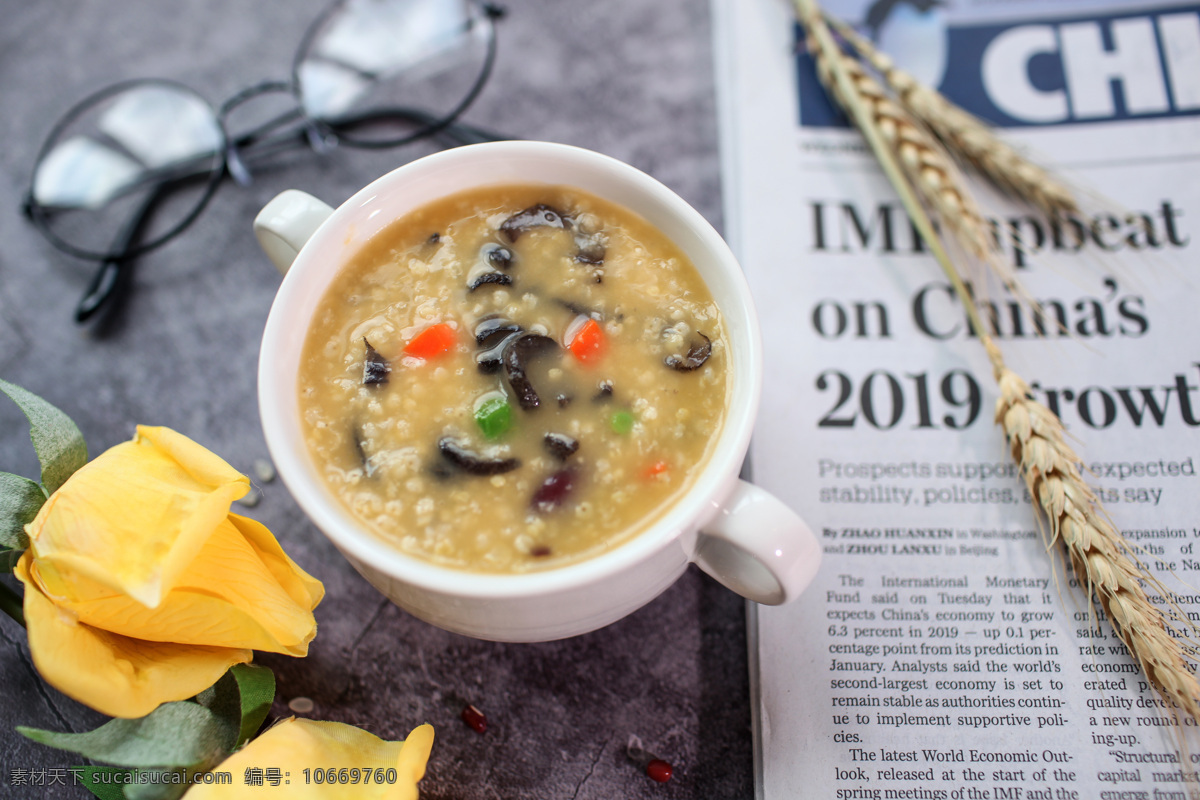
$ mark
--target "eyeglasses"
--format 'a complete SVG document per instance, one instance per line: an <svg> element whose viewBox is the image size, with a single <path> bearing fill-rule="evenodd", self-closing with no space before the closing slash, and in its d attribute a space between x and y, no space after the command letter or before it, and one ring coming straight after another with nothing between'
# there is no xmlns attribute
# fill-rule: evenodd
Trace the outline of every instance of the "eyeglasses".
<svg viewBox="0 0 1200 800"><path fill-rule="evenodd" d="M290 80L259 82L215 107L189 87L168 80L144 79L115 84L80 101L55 124L40 150L23 207L25 214L55 247L78 258L101 262L74 314L82 324L127 289L134 260L169 241L196 220L227 175L240 185L249 185L252 170L282 151L305 147L322 154L339 145L362 148L391 148L433 136L448 146L507 138L456 121L479 94L492 71L496 48L494 21L504 15L501 8L478 0L336 0L309 26L296 50Z"/></svg>

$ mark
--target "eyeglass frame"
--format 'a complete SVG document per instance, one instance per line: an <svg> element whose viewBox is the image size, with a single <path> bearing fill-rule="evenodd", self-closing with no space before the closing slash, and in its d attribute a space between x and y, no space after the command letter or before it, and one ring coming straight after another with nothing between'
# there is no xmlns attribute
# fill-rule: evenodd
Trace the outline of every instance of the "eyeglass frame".
<svg viewBox="0 0 1200 800"><path fill-rule="evenodd" d="M215 107L195 89L181 82L162 78L136 78L118 82L86 95L61 116L47 134L34 162L33 176L21 206L22 213L56 249L75 257L101 263L74 313L76 323L87 322L113 293L123 271L131 262L167 243L195 223L227 176L243 187L252 181L241 154L248 146L273 141L259 138L297 120L301 126L280 133L273 142L289 142L298 139L319 155L341 145L361 149L389 149L440 135L451 140L450 146L511 138L457 121L483 90L494 68L497 46L494 22L505 15L506 9L487 0L466 0L478 8L478 16L471 19L487 21L487 41L483 62L469 90L451 110L433 118L416 108L378 107L331 119L308 115L304 107L299 70L310 45L326 21L348 0L334 0L308 25L296 48L289 81L267 80L242 89ZM166 166L176 175L154 179L154 169L137 182L144 185L147 179L158 181L139 209L118 232L111 247L105 252L83 249L55 234L49 220L50 208L37 201L33 187L39 170L61 135L76 119L103 101L140 86L161 86L193 97L210 109L220 137L218 148ZM130 246L170 185L202 176L208 176L196 205L175 224L151 240ZM294 107L234 139L230 135L226 121L232 110L257 96L272 92L289 92L295 101ZM415 130L393 139L374 141L345 135L352 127L380 119L398 119L421 122ZM177 172L188 164L200 158L214 162L206 171Z"/></svg>

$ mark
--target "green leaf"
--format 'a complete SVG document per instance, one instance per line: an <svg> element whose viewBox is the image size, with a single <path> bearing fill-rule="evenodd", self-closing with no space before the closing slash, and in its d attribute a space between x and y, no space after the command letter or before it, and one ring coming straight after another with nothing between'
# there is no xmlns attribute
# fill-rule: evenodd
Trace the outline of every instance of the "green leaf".
<svg viewBox="0 0 1200 800"><path fill-rule="evenodd" d="M240 728L241 715L240 700L236 681L228 670L214 685L196 695L192 700L209 711L226 726L228 731L236 733Z"/></svg>
<svg viewBox="0 0 1200 800"><path fill-rule="evenodd" d="M209 771L218 764L203 764L199 770L181 769L137 769L88 765L69 768L77 785L82 785L102 800L178 800L197 782L196 775Z"/></svg>
<svg viewBox="0 0 1200 800"><path fill-rule="evenodd" d="M240 746L250 739L260 728L271 708L275 695L276 683L273 671L266 667L249 664L239 664L231 668L230 672L237 681L240 692L241 710L241 725L237 744Z"/></svg>
<svg viewBox="0 0 1200 800"><path fill-rule="evenodd" d="M238 731L235 749L250 739L260 728L270 709L275 693L275 676L270 668L249 664L234 665L213 687L197 695L196 702L209 709L216 715L225 720Z"/></svg>
<svg viewBox="0 0 1200 800"><path fill-rule="evenodd" d="M65 482L68 477L87 462L87 451L84 439L77 426L65 413L36 395L16 385L0 380L0 391L8 395L21 409L30 423L30 436L41 466L41 482L47 494L51 494Z"/></svg>
<svg viewBox="0 0 1200 800"><path fill-rule="evenodd" d="M77 734L56 732L18 726L18 732L30 739L55 748L71 751L92 759L119 766L152 768L169 767L194 767L221 759L231 751L236 743L237 729L205 707L190 701L165 703L146 716L138 719L114 719L92 731Z"/></svg>
<svg viewBox="0 0 1200 800"><path fill-rule="evenodd" d="M22 550L28 547L28 540L23 527L33 520L46 499L46 495L38 484L26 478L13 474L0 472L0 547Z"/></svg>
<svg viewBox="0 0 1200 800"><path fill-rule="evenodd" d="M139 770L133 783L125 787L125 800L176 800L182 796L191 785L186 782L187 770L175 769L177 770Z"/></svg>
<svg viewBox="0 0 1200 800"><path fill-rule="evenodd" d="M127 800L123 791L123 787L128 784L129 778L133 770L109 767L87 765L71 768L72 775L95 796L101 800Z"/></svg>

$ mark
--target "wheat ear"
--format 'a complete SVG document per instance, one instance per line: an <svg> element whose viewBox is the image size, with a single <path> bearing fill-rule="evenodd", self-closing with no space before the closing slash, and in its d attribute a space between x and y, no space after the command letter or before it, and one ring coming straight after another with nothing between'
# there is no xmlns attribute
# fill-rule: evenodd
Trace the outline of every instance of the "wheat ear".
<svg viewBox="0 0 1200 800"><path fill-rule="evenodd" d="M989 125L956 105L939 92L923 84L895 65L892 60L851 27L827 14L826 18L837 31L881 76L903 106L939 138L947 148L1002 190L1032 205L1051 218L1078 211L1078 206L1072 192L1045 169L1028 159L1015 148L996 135Z"/></svg>
<svg viewBox="0 0 1200 800"><path fill-rule="evenodd" d="M1059 419L1033 399L1027 383L1007 368L991 340L987 344L1000 392L996 408L996 422L1002 426L1015 462L1019 465L1029 491L1037 499L1049 522L1050 545L1057 539L1066 550L1079 582L1086 586L1090 598L1094 593L1115 631L1161 695L1189 713L1194 719L1200 719L1200 684L1188 668L1180 646L1168 630L1162 614L1150 601L1138 581L1146 576L1131 554L1123 537L1107 519L1098 500L1079 472L1080 459L1065 441Z"/></svg>
<svg viewBox="0 0 1200 800"><path fill-rule="evenodd" d="M1077 457L1065 443L1062 424L1055 414L1035 400L1026 383L1006 366L1001 352L985 328L973 303L962 304L986 351L1001 393L996 415L1038 508L1049 519L1053 538L1065 547L1080 581L1100 598L1101 606L1118 635L1160 694L1200 721L1200 686L1189 670L1179 643L1169 634L1164 615L1148 601L1137 580L1149 577L1131 557L1128 543L1109 522L1098 499L1079 474ZM867 141L917 229L960 298L969 298L963 279L946 252L901 163L895 137L887 136L878 113L879 103L860 94L862 68L842 53L814 0L792 0L821 63L825 59L827 86Z"/></svg>
<svg viewBox="0 0 1200 800"><path fill-rule="evenodd" d="M810 7L809 20L802 19L808 32L809 48L815 59L819 79L843 109L860 108L869 120L868 124L877 131L895 155L904 174L944 225L953 231L958 242L970 254L987 264L1000 276L1007 287L1015 289L1016 283L1011 271L994 250L990 226L972 195L964 190L960 172L944 147L940 146L934 135L891 96L880 81L867 72L859 62L843 53L832 37L822 15L810 3L797 1L797 8Z"/></svg>

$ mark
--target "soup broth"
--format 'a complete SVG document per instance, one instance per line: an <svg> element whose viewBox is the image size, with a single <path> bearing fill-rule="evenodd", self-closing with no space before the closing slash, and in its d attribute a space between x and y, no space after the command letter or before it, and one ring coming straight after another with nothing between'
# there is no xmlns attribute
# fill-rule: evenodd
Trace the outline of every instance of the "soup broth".
<svg viewBox="0 0 1200 800"><path fill-rule="evenodd" d="M301 411L308 447L331 492L378 536L402 551L448 567L481 572L515 573L563 565L616 547L660 517L693 483L721 429L729 392L730 356L725 329L712 296L692 264L673 243L636 214L574 188L514 185L472 190L428 205L391 224L345 265L323 298L306 338L299 379Z"/></svg>

